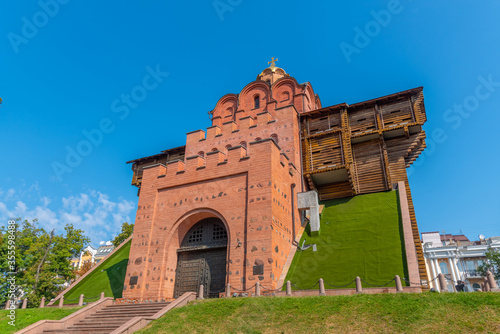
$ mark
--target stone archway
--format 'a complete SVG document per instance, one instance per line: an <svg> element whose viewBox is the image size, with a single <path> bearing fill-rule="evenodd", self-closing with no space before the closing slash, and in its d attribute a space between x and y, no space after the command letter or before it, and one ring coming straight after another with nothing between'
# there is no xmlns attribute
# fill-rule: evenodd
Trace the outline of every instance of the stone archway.
<svg viewBox="0 0 500 334"><path fill-rule="evenodd" d="M185 236L178 251L176 275L174 289L174 298L179 298L184 292L197 292L200 285L204 285L204 297L215 298L224 290L226 278L226 267L228 237L226 229L222 221L218 218L211 217L201 220L192 227Z"/></svg>

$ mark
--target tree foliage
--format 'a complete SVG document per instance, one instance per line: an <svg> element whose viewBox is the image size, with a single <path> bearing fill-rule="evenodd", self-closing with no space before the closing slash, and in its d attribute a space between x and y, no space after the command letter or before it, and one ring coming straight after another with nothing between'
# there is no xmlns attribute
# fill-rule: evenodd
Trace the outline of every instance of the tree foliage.
<svg viewBox="0 0 500 334"><path fill-rule="evenodd" d="M134 224L132 223L125 222L122 224L122 228L121 232L113 241L114 246L117 247L130 236L132 235L134 227Z"/></svg>
<svg viewBox="0 0 500 334"><path fill-rule="evenodd" d="M500 279L500 251L492 249L489 249L486 253L486 260L483 264L479 266L477 270L482 276L486 276L486 271L491 271L494 275L496 280Z"/></svg>
<svg viewBox="0 0 500 334"><path fill-rule="evenodd" d="M74 275L76 280L77 279L84 275L87 272L96 264L94 262L94 264L90 262L87 262L83 264L80 269L74 270Z"/></svg>
<svg viewBox="0 0 500 334"><path fill-rule="evenodd" d="M54 234L51 238L51 233L40 227L36 219L30 221L17 218L15 224L15 268L10 268L8 261L9 248L7 235L9 231L4 227L0 227L0 304L8 299L7 278L15 275L16 284L28 299L31 305L37 305L43 295L48 300L53 299L63 287L64 283L74 278L74 273L70 263L70 259L79 255L83 248L89 244L90 239L84 235L84 231L77 229L71 224L67 224L64 228L64 232L60 234Z"/></svg>

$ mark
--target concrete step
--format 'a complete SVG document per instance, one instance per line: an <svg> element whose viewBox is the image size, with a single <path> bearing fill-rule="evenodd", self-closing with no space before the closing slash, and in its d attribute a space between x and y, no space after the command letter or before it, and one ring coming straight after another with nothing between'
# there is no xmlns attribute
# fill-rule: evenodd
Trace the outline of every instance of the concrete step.
<svg viewBox="0 0 500 334"><path fill-rule="evenodd" d="M124 310L124 311L128 310L143 309L143 310L150 309L160 309L164 308L168 306L168 304L164 304L166 305L146 305L142 307L137 305L133 307L123 306L109 306L102 309L100 310Z"/></svg>
<svg viewBox="0 0 500 334"><path fill-rule="evenodd" d="M126 319L128 318L121 318L117 319L87 319L81 320L77 323L75 323L75 325L80 324L99 324L103 323L112 324L122 324L129 320Z"/></svg>
<svg viewBox="0 0 500 334"><path fill-rule="evenodd" d="M136 317L148 317L153 315L155 315L150 313L148 314L130 314L116 315L112 317L110 317L106 315L92 315L85 318L85 320L99 321L103 321L107 319L126 319Z"/></svg>
<svg viewBox="0 0 500 334"><path fill-rule="evenodd" d="M78 333L87 334L102 334L109 333L116 329L134 317L146 317L151 316L167 306L170 302L162 302L160 303L130 304L109 305L89 315L85 318L65 329L53 330L47 330L42 333L49 334L80 334Z"/></svg>
<svg viewBox="0 0 500 334"><path fill-rule="evenodd" d="M90 325L85 325L71 326L67 328L67 330L71 330L75 329L80 330L90 330L107 331L111 331L121 326L122 325L104 325L104 324L99 326L95 325L92 325L88 324Z"/></svg>
<svg viewBox="0 0 500 334"><path fill-rule="evenodd" d="M98 311L96 312L103 313L107 313L112 314L121 313L132 312L141 311L145 312L147 311L156 312L159 310L163 309L163 307L158 307L154 308L136 308L118 309L119 308L107 309L105 308Z"/></svg>
<svg viewBox="0 0 500 334"><path fill-rule="evenodd" d="M90 316L97 317L105 317L107 318L129 316L131 317L136 316L142 316L140 315L148 316L157 313L157 311L133 311L129 312L107 313L95 313Z"/></svg>
<svg viewBox="0 0 500 334"><path fill-rule="evenodd" d="M158 312L156 311L163 309L161 308L149 308L143 309L139 308L135 308L133 309L102 309L97 311L96 313L103 313L114 314L121 313L136 312L140 311L141 312Z"/></svg>
<svg viewBox="0 0 500 334"><path fill-rule="evenodd" d="M150 303L136 304L138 303L132 304L117 304L106 306L107 308L122 307L137 307L156 306L162 306L170 304L170 302L159 302L155 303Z"/></svg>
<svg viewBox="0 0 500 334"><path fill-rule="evenodd" d="M84 334L90 333L95 334L108 334L111 332L106 330L105 331L87 330L74 330L63 329L59 330L46 330L41 333L50 334L81 334L79 333Z"/></svg>

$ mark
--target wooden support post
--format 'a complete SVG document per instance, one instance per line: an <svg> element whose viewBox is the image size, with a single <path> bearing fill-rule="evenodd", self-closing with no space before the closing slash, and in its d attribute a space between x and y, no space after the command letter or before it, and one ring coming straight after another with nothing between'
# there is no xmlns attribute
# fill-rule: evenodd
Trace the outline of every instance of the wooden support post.
<svg viewBox="0 0 500 334"><path fill-rule="evenodd" d="M261 296L261 291L260 282L257 282L255 285L255 296L257 297Z"/></svg>
<svg viewBox="0 0 500 334"><path fill-rule="evenodd" d="M356 277L356 293L359 294L363 293L362 288L361 280L360 277Z"/></svg>
<svg viewBox="0 0 500 334"><path fill-rule="evenodd" d="M291 282L289 281L287 281L286 284L286 296L292 296L291 286Z"/></svg>
<svg viewBox="0 0 500 334"><path fill-rule="evenodd" d="M326 296L324 284L324 281L321 277L319 280L319 295L322 296Z"/></svg>
<svg viewBox="0 0 500 334"><path fill-rule="evenodd" d="M403 291L403 289L400 277L398 276L400 275L395 275L396 288L396 292L398 293L402 293Z"/></svg>
<svg viewBox="0 0 500 334"><path fill-rule="evenodd" d="M59 302L58 307L61 308L64 306L64 294L59 300Z"/></svg>
<svg viewBox="0 0 500 334"><path fill-rule="evenodd" d="M204 287L202 283L199 287L199 291L198 294L197 299L200 300L204 299Z"/></svg>
<svg viewBox="0 0 500 334"><path fill-rule="evenodd" d="M27 300L28 302L27 298L24 298L22 303L22 307L20 308L25 309L27 308Z"/></svg>
<svg viewBox="0 0 500 334"><path fill-rule="evenodd" d="M230 284L231 283L227 283L226 288L226 297L229 298L231 297Z"/></svg>
<svg viewBox="0 0 500 334"><path fill-rule="evenodd" d="M79 298L78 306L82 306L84 301L84 294L81 294Z"/></svg>
<svg viewBox="0 0 500 334"><path fill-rule="evenodd" d="M44 295L41 299L41 301L39 307L40 308L44 308L45 306L45 299Z"/></svg>

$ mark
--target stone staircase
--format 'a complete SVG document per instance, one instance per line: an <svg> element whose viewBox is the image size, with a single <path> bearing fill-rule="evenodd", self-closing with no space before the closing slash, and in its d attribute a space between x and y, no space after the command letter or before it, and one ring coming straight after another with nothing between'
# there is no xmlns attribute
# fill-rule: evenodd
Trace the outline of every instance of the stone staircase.
<svg viewBox="0 0 500 334"><path fill-rule="evenodd" d="M115 330L130 320L135 317L148 317L152 316L169 304L168 302L160 302L156 303L130 304L109 305L91 314L84 319L72 325L65 329L44 330L42 333L53 334L69 333L76 334L84 333L101 334L108 334Z"/></svg>

